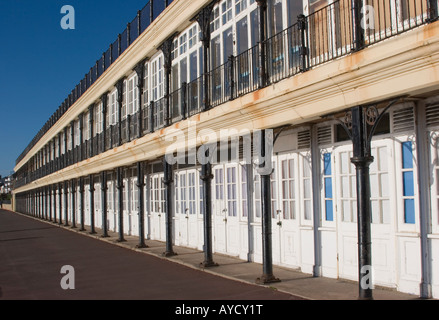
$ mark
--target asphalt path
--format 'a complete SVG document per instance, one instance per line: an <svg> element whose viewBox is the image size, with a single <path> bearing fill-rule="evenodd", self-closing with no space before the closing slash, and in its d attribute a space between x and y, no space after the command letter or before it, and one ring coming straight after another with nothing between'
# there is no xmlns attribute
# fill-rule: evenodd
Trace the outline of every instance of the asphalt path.
<svg viewBox="0 0 439 320"><path fill-rule="evenodd" d="M270 300L296 300L294 296L268 288L239 282L223 278L149 255L130 250L60 228L53 224L49 224L4 210L0 210L0 300L144 300L191 301ZM63 266L73 267L61 273Z"/></svg>

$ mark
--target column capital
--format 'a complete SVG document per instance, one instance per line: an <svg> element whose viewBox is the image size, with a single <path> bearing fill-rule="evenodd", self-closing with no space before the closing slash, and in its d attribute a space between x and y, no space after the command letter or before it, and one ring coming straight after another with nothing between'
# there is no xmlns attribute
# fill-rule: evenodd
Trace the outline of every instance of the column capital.
<svg viewBox="0 0 439 320"><path fill-rule="evenodd" d="M172 52L173 44L174 40L177 35L177 33L175 33L171 36L160 45L159 48L163 53L164 57L164 68L167 72L171 72L172 62Z"/></svg>
<svg viewBox="0 0 439 320"><path fill-rule="evenodd" d="M210 45L211 35L210 28L211 18L214 6L220 1L218 0L214 0L201 10L191 21L197 21L200 27L202 36L200 40L202 41L205 47L209 47Z"/></svg>

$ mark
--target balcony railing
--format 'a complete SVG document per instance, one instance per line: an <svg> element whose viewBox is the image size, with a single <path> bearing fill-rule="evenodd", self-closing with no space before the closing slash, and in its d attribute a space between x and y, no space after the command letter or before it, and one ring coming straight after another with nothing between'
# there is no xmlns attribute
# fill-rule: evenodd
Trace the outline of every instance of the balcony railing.
<svg viewBox="0 0 439 320"><path fill-rule="evenodd" d="M319 65L349 54L354 50L358 50L434 20L438 14L433 15L428 0L407 0L404 7L395 7L395 1L387 0L366 0L366 4L373 6L374 10L373 21L369 20L367 28L362 29L363 42L361 48L357 48L358 44L354 33L351 0L339 0L306 17L300 17L297 23L237 56L231 56L226 63L208 72L210 107L214 107L271 84L306 71ZM59 170L155 131L199 113L205 110L204 92L205 87L203 76L183 85L166 97L142 106L141 110L122 119L120 134L118 124L108 126L105 130L105 141L103 132L85 142L83 148L79 147L75 154L73 149L56 160L57 165L55 170ZM15 186L22 186L30 182L41 178L48 174L46 166L20 178ZM265 69L266 81L262 81L261 72ZM169 112L165 111L169 97ZM261 59L262 51L265 55L265 60ZM139 118L141 118L141 127L139 127ZM78 153L82 150L82 156Z"/></svg>
<svg viewBox="0 0 439 320"><path fill-rule="evenodd" d="M151 0L144 6L142 10L139 10L137 15L132 22L128 23L127 27L110 46L85 76L77 85L57 110L40 130L16 161L16 165L25 157L36 144L47 132L65 113L100 77L119 57L151 24L174 0Z"/></svg>

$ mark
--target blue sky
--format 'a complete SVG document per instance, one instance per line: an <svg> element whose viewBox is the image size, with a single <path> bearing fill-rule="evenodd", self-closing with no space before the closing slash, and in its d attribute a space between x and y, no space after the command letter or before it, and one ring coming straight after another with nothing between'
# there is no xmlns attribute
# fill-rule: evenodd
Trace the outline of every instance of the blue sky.
<svg viewBox="0 0 439 320"><path fill-rule="evenodd" d="M81 0L1 0L0 6L0 175L4 176L13 171L17 158L53 113L106 50L109 46L126 27L127 23L133 20L139 10L146 4L149 0L95 0L91 1ZM62 30L60 23L62 18L61 9L64 5L72 5L75 10L76 30Z"/></svg>

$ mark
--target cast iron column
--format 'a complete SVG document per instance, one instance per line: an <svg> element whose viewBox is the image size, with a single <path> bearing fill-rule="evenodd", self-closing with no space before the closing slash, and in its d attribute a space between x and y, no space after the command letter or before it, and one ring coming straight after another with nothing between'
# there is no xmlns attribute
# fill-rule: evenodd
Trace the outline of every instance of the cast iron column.
<svg viewBox="0 0 439 320"><path fill-rule="evenodd" d="M266 87L268 83L267 62L266 52L267 44L267 19L268 21L267 12L267 0L256 0L259 8L259 60L260 72L259 81L260 79L259 87L261 88Z"/></svg>
<svg viewBox="0 0 439 320"><path fill-rule="evenodd" d="M108 172L104 171L101 174L101 190L102 194L101 199L102 199L101 203L102 209L102 226L103 232L102 237L107 238L105 237L109 237L108 232L107 216L108 212L107 203L107 192L108 188L107 181L107 173Z"/></svg>
<svg viewBox="0 0 439 320"><path fill-rule="evenodd" d="M118 146L122 146L122 115L123 97L124 79L120 79L116 84L117 91L118 111L118 122L117 126L118 134Z"/></svg>
<svg viewBox="0 0 439 320"><path fill-rule="evenodd" d="M352 28L353 42L354 48L353 46L353 51L358 51L364 48L365 42L365 38L364 34L365 30L362 27L362 22L363 16L362 12L363 6L363 0L351 0L352 2Z"/></svg>
<svg viewBox="0 0 439 320"><path fill-rule="evenodd" d="M57 219L56 202L56 186L54 185L52 186L53 200L53 221L54 223L58 223Z"/></svg>
<svg viewBox="0 0 439 320"><path fill-rule="evenodd" d="M136 248L145 248L149 247L145 244L145 237L144 214L144 192L145 183L143 163L139 162L137 164L137 181L139 205L138 211L139 215L139 243Z"/></svg>
<svg viewBox="0 0 439 320"><path fill-rule="evenodd" d="M433 22L437 20L438 18L438 4L437 0L429 0L428 3L428 20L429 22Z"/></svg>
<svg viewBox="0 0 439 320"><path fill-rule="evenodd" d="M356 177L358 228L358 253L359 289L359 299L372 299L372 274L371 243L371 212L370 189L370 182L369 167L374 159L371 155L371 149L368 140L367 124L365 117L365 107L354 107L352 110L352 130L353 152L353 157L350 161L356 166ZM365 275L370 279L365 282Z"/></svg>
<svg viewBox="0 0 439 320"><path fill-rule="evenodd" d="M96 234L95 227L95 218L94 211L95 213L94 202L94 194L95 190L94 183L94 177L91 173L91 175L89 175L89 182L90 202L90 223L91 229L90 234Z"/></svg>
<svg viewBox="0 0 439 320"><path fill-rule="evenodd" d="M211 184L213 177L212 171L212 167L210 161L209 148L206 148L206 159L209 159L208 163L202 165L201 178L203 182L203 194L204 202L203 200L204 212L204 260L200 265L205 268L217 266L219 265L213 261L212 238L212 209L211 188Z"/></svg>
<svg viewBox="0 0 439 320"><path fill-rule="evenodd" d="M80 162L84 160L83 147L84 135L83 137L84 125L84 115L82 112L79 116L79 147L78 157L77 161Z"/></svg>
<svg viewBox="0 0 439 320"><path fill-rule="evenodd" d="M93 152L93 148L94 126L93 127L94 119L94 105L90 105L89 108L89 143L88 158L92 158L94 156Z"/></svg>
<svg viewBox="0 0 439 320"><path fill-rule="evenodd" d="M69 226L68 219L68 183L66 180L64 183L64 214L65 221L64 226Z"/></svg>
<svg viewBox="0 0 439 320"><path fill-rule="evenodd" d="M59 183L58 187L59 207L59 222L58 220L59 225L62 225L62 207L63 209L62 202L62 183Z"/></svg>
<svg viewBox="0 0 439 320"><path fill-rule="evenodd" d="M101 96L102 106L102 113L103 121L102 119L103 124L102 139L102 152L105 152L106 150L106 139L107 117L106 117L108 110L108 91Z"/></svg>
<svg viewBox="0 0 439 320"><path fill-rule="evenodd" d="M163 63L164 71L164 92L165 98L164 119L164 126L167 127L171 124L170 96L170 86L172 66L172 53L173 43L175 36L175 34L163 42L161 46L159 47L163 54L164 58L164 65Z"/></svg>
<svg viewBox="0 0 439 320"><path fill-rule="evenodd" d="M123 169L119 167L118 169L117 167L117 185L119 201L119 237L117 241L120 242L125 242L123 231L123 189L124 187L123 182L122 171Z"/></svg>
<svg viewBox="0 0 439 320"><path fill-rule="evenodd" d="M85 231L85 216L84 197L84 179L82 176L79 180L79 184L80 200L80 214L81 226L80 231Z"/></svg>
<svg viewBox="0 0 439 320"><path fill-rule="evenodd" d="M279 282L280 280L274 276L273 272L272 253L272 229L271 206L271 175L273 171L272 164L273 131L271 130L262 130L260 134L260 156L259 167L257 170L260 175L261 183L261 194L262 216L262 222L263 268L263 273L261 277L256 279L256 282L260 284Z"/></svg>
<svg viewBox="0 0 439 320"><path fill-rule="evenodd" d="M162 255L167 257L177 255L173 250L172 224L172 197L173 175L173 170L172 165L169 164L165 156L163 160L164 173L164 177L163 181L165 186L165 202L166 224L166 250Z"/></svg>
<svg viewBox="0 0 439 320"><path fill-rule="evenodd" d="M47 188L48 196L47 194L48 198L48 211L49 221L52 221L52 203L51 190L51 186L48 186Z"/></svg>
<svg viewBox="0 0 439 320"><path fill-rule="evenodd" d="M204 88L203 111L206 111L210 109L209 70L209 56L211 37L211 32L210 28L212 12L215 5L218 1L214 0L209 4L201 10L195 18L199 25L201 32L201 39L200 39L203 43L203 82Z"/></svg>
<svg viewBox="0 0 439 320"><path fill-rule="evenodd" d="M72 228L76 228L76 186L75 181L73 178L71 181L71 199L72 217Z"/></svg>
<svg viewBox="0 0 439 320"><path fill-rule="evenodd" d="M138 109L137 128L138 126L137 138L141 138L143 135L143 107L144 85L144 72L146 60L144 60L137 64L134 70L136 72L138 80L137 84L138 92L138 101L139 105ZM146 108L144 112L147 112Z"/></svg>

